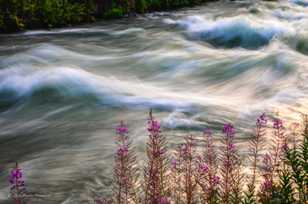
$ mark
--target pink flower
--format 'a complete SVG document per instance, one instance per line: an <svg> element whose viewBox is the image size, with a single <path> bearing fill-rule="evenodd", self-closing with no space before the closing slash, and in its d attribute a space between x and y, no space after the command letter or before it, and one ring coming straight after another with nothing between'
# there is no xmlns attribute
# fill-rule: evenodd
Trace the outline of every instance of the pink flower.
<svg viewBox="0 0 308 204"><path fill-rule="evenodd" d="M286 143L284 143L281 148L283 152L287 152L289 149L288 144Z"/></svg>
<svg viewBox="0 0 308 204"><path fill-rule="evenodd" d="M282 120L278 119L274 119L273 124L273 128L275 129L279 129L283 128L283 124Z"/></svg>
<svg viewBox="0 0 308 204"><path fill-rule="evenodd" d="M119 124L116 128L116 133L123 136L128 133L128 128L127 127L123 122L122 120L120 124L120 126Z"/></svg>
<svg viewBox="0 0 308 204"><path fill-rule="evenodd" d="M232 152L236 151L235 150L235 145L233 143L229 143L231 144L228 144L228 150Z"/></svg>
<svg viewBox="0 0 308 204"><path fill-rule="evenodd" d="M261 191L264 192L269 191L272 187L273 184L271 180L266 179L262 184L261 187Z"/></svg>
<svg viewBox="0 0 308 204"><path fill-rule="evenodd" d="M159 121L157 121L152 119L148 121L148 131L152 133L152 134L156 134L160 133L160 129L161 127Z"/></svg>
<svg viewBox="0 0 308 204"><path fill-rule="evenodd" d="M260 116L259 117L257 120L257 126L264 126L262 127L266 126L267 122L267 118L265 113L264 113Z"/></svg>
<svg viewBox="0 0 308 204"><path fill-rule="evenodd" d="M26 192L25 182L23 179L22 169L20 168L19 167L17 163L15 168L11 170L9 178L9 181L11 185L10 190L11 195L14 200L20 202L21 204L22 198Z"/></svg>
<svg viewBox="0 0 308 204"><path fill-rule="evenodd" d="M229 124L225 124L223 128L223 133L224 133L228 136L226 137L231 137L235 134L235 130L232 124L228 123Z"/></svg>
<svg viewBox="0 0 308 204"><path fill-rule="evenodd" d="M214 185L218 185L220 182L220 177L218 176L213 176L212 180L213 184Z"/></svg>
<svg viewBox="0 0 308 204"><path fill-rule="evenodd" d="M171 162L171 168L174 170L176 170L178 165L178 161L176 159L172 159Z"/></svg>
<svg viewBox="0 0 308 204"><path fill-rule="evenodd" d="M160 197L158 203L159 204L170 204L170 202L167 197L163 196L164 197Z"/></svg>
<svg viewBox="0 0 308 204"><path fill-rule="evenodd" d="M123 146L119 147L119 148L117 152L117 155L120 157L126 157L128 154L128 147L126 146Z"/></svg>
<svg viewBox="0 0 308 204"><path fill-rule="evenodd" d="M199 172L203 174L204 174L208 173L209 169L208 165L204 163L200 163L202 164L199 164Z"/></svg>
<svg viewBox="0 0 308 204"><path fill-rule="evenodd" d="M16 180L18 180L22 178L22 172L20 168L16 168L12 170L10 174L10 183L13 184L14 184Z"/></svg>

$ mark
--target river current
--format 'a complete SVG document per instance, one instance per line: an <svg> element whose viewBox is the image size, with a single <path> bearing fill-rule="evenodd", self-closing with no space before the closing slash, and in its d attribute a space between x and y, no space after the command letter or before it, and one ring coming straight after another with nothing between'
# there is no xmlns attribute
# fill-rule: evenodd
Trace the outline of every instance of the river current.
<svg viewBox="0 0 308 204"><path fill-rule="evenodd" d="M300 119L300 114L308 111L308 0L292 0L276 2L242 1L212 3L202 6L169 12L158 12L126 19L107 21L77 27L49 30L39 30L0 36L0 203L8 203L9 185L7 175L17 160L24 171L28 190L35 193L39 198L31 203L86 203L96 195L108 195L111 189L115 128L119 121L123 120L128 126L141 163L145 157L146 125L149 110L152 108L155 117L162 121L163 130L171 147L181 142L186 134L200 135L203 128L212 128L219 139L222 123L231 122L236 126L239 145L245 144L258 115L265 112L271 115L278 113L284 119L290 121Z"/></svg>

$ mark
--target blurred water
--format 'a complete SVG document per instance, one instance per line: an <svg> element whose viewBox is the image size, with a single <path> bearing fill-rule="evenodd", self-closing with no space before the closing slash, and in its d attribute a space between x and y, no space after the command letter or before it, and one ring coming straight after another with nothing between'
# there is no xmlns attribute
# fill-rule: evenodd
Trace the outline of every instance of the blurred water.
<svg viewBox="0 0 308 204"><path fill-rule="evenodd" d="M9 189L7 179L9 170L17 160L24 169L29 190L36 193L40 198L31 203L84 203L96 193L100 195L109 194L112 175L112 164L114 149L114 128L120 120L126 121L140 157L144 158L144 146L147 135L145 129L147 114L151 107L156 115L162 122L171 147L180 142L186 133L200 134L200 130L206 127L213 128L218 135L222 124L227 121L232 121L240 132L246 132L251 128L257 115L263 112L273 113L278 111L283 118L290 120L297 119L300 112L308 112L308 10L306 1L260 2L249 3L244 1L228 3L222 2L178 11L153 13L133 19L126 19L104 22L77 27L47 31L28 31L24 33L0 36L0 166L2 170L0 177L0 201L7 202ZM248 134L238 134L244 141Z"/></svg>

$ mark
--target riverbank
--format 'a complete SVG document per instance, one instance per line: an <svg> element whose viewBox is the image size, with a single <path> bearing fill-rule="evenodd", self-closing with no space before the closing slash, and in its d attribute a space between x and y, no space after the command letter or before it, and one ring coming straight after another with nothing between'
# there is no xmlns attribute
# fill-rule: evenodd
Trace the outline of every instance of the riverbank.
<svg viewBox="0 0 308 204"><path fill-rule="evenodd" d="M0 33L9 33L32 29L37 29L41 28L48 29L59 27L69 26L92 22L102 19L120 18L126 16L154 11L177 9L182 7L198 5L215 0L134 0L123 0L119 1L113 0L80 0L76 1L68 0L50 0L38 1L40 0L32 1L22 0L18 1L14 0L10 0L6 1L0 0Z"/></svg>

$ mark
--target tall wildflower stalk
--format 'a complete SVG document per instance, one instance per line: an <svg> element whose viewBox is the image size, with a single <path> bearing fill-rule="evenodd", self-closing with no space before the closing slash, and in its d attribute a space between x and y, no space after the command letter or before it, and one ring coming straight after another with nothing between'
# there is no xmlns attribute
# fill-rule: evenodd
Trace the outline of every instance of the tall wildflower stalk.
<svg viewBox="0 0 308 204"><path fill-rule="evenodd" d="M282 159L284 150L286 146L286 138L285 136L283 123L281 119L274 119L273 123L274 133L274 145L272 155L273 153L274 174L278 172L276 171L279 170L280 163Z"/></svg>
<svg viewBox="0 0 308 204"><path fill-rule="evenodd" d="M175 204L177 204L181 203L182 199L182 187L181 183L182 175L181 163L181 159L179 156L179 152L176 152L175 156L171 159L170 166L170 180L169 184L171 191L171 196Z"/></svg>
<svg viewBox="0 0 308 204"><path fill-rule="evenodd" d="M215 149L214 149L212 132L210 129L206 129L203 131L204 145L202 155L198 156L196 160L197 170L195 175L197 184L200 186L202 193L202 199L204 203L210 204L214 204L218 203L219 192L218 185L220 181L220 177L217 175L218 171L217 172L218 167L217 162L217 157Z"/></svg>
<svg viewBox="0 0 308 204"><path fill-rule="evenodd" d="M18 165L18 163L16 163L15 167L11 170L9 178L10 186L10 193L11 197L14 201L15 204L24 204L25 202L26 191L25 182L23 178L23 175L22 170Z"/></svg>
<svg viewBox="0 0 308 204"><path fill-rule="evenodd" d="M172 190L172 197L175 203L178 204L182 203L189 204L195 203L196 198L197 182L197 176L198 168L205 168L202 170L207 171L207 166L203 163L201 163L201 155L199 160L195 158L195 142L193 136L185 136L185 142L178 147L174 157L171 161L171 173L174 184Z"/></svg>
<svg viewBox="0 0 308 204"><path fill-rule="evenodd" d="M292 179L292 175L290 171L290 167L287 161L287 157L289 150L289 146L288 142L290 138L289 139L289 135L285 135L281 140L282 140L281 153L281 159L280 157L281 162L280 166L278 166L279 169L277 170L278 180L277 188L278 194L276 197L280 197L279 198L283 203L287 204L291 204L295 203L295 200L294 195L295 197Z"/></svg>
<svg viewBox="0 0 308 204"><path fill-rule="evenodd" d="M252 174L250 175L250 179L247 185L247 191L245 192L245 196L243 202L245 204L253 204L257 202L257 200L255 196L256 189L256 185L258 173L258 163L260 151L262 150L263 145L264 141L264 137L266 133L267 119L267 118L264 112L262 115L258 117L256 124L255 134L253 138L251 139L249 147L251 155L252 164L251 169Z"/></svg>
<svg viewBox="0 0 308 204"><path fill-rule="evenodd" d="M116 142L117 140L117 150L115 156L114 179L115 180L113 192L114 194L114 204L123 204L140 203L137 194L137 175L136 160L136 156L131 146L131 143L128 136L128 129L122 121L116 128L117 137Z"/></svg>
<svg viewBox="0 0 308 204"><path fill-rule="evenodd" d="M272 196L273 188L273 179L274 167L274 163L272 157L269 153L267 153L263 156L262 165L262 181L259 194L258 195L260 204L261 203L268 203L270 200Z"/></svg>
<svg viewBox="0 0 308 204"><path fill-rule="evenodd" d="M148 128L149 136L146 150L148 159L147 164L144 170L145 189L145 193L144 204L158 204L169 201L168 200L167 196L168 192L167 185L168 161L166 145L166 139L161 133L161 126L159 121L155 120L152 115L152 110L149 115L150 116L148 122Z"/></svg>
<svg viewBox="0 0 308 204"><path fill-rule="evenodd" d="M223 140L223 148L221 157L222 157L221 175L222 179L221 186L221 194L222 192L221 199L222 203L239 203L241 198L241 183L242 177L241 179L240 161L239 157L236 151L236 148L234 142L235 129L234 129L233 125L229 124L225 124L223 128L224 137Z"/></svg>
<svg viewBox="0 0 308 204"><path fill-rule="evenodd" d="M273 143L272 151L269 151L271 152L265 154L263 158L262 175L263 178L259 194L259 199L261 203L266 203L270 202L270 201L276 192L277 190L277 185L274 184L275 180L279 177L279 173L281 165L283 160L284 152L286 147L287 141L285 136L283 122L279 119L277 118L273 120L273 130L274 128L273 135L274 137L272 141Z"/></svg>
<svg viewBox="0 0 308 204"><path fill-rule="evenodd" d="M194 157L195 151L194 146L195 146L193 137L188 135L185 139L185 143L181 145L179 149L180 165L181 171L183 172L182 177L183 175L183 185L184 203L188 204L192 204L195 203L196 194L196 188L197 184L195 178L195 170L196 170L194 161ZM208 168L205 165L204 168Z"/></svg>

